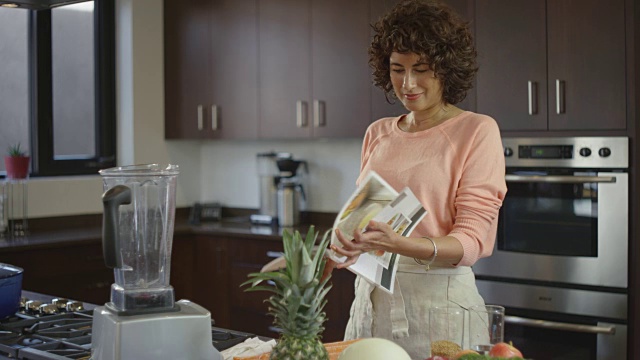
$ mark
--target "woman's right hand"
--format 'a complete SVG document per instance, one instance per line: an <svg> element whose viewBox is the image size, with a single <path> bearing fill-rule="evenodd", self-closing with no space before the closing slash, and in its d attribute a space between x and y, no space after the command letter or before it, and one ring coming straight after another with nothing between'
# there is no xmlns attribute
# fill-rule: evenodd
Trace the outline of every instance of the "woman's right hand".
<svg viewBox="0 0 640 360"><path fill-rule="evenodd" d="M346 256L347 260L343 263L336 263L335 267L339 269L345 268L352 265L356 263L362 251L355 249L352 245L357 242L360 235L358 231L354 231L354 240L349 240L343 236L342 232L338 229L335 230L336 237L342 245L342 248L332 244L331 249L338 254L342 256Z"/></svg>

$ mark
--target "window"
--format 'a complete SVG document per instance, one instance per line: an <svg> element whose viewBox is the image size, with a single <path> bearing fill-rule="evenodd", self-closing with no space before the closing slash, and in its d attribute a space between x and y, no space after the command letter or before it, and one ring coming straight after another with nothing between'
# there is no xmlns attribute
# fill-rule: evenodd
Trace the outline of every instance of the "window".
<svg viewBox="0 0 640 360"><path fill-rule="evenodd" d="M0 140L0 152L19 141L31 157L31 176L94 174L99 169L115 165L115 34L114 5L112 0L96 0L61 6L48 10L0 9L0 64L6 64L0 68ZM1 163L0 171L4 171L4 163Z"/></svg>

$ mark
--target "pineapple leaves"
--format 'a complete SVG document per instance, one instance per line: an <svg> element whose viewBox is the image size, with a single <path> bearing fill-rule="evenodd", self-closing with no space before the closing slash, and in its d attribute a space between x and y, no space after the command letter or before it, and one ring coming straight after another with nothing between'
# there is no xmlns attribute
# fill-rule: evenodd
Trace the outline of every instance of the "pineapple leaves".
<svg viewBox="0 0 640 360"><path fill-rule="evenodd" d="M326 232L320 242L315 246L318 241L318 234L312 225L304 237L297 230L293 234L284 229L282 239L284 248L285 268L271 272L249 274L247 279L241 286L251 285L244 291L267 291L273 294L264 301L268 303L269 314L274 317L274 325L282 330L281 339L289 337L293 339L301 339L318 342L324 329L323 324L326 320L326 315L323 310L327 302L325 297L331 288L329 281L330 275L322 279L323 273L326 265L325 252L330 240L330 231ZM320 345L321 350L325 348Z"/></svg>

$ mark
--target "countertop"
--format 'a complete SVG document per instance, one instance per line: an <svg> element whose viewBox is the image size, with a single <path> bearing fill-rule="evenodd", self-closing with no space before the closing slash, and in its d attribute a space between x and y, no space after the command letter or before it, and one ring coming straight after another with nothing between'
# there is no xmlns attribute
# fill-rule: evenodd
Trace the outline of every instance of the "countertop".
<svg viewBox="0 0 640 360"><path fill-rule="evenodd" d="M102 234L101 222L96 220L92 221L76 221L71 216L60 220L55 228L45 229L32 229L27 236L10 238L5 234L0 240L0 252L20 251L26 249L43 248L72 243L101 242ZM209 235L219 237L250 239L258 239L268 241L281 241L283 231L299 231L304 235L311 225L305 224L290 228L282 228L277 226L257 225L250 224L248 216L240 216L224 218L218 222L203 223L198 225L190 224L185 216L176 216L176 222L174 226L174 240L182 235ZM316 217L317 222L316 230L322 235L331 228L331 223L327 221L333 214L320 218Z"/></svg>

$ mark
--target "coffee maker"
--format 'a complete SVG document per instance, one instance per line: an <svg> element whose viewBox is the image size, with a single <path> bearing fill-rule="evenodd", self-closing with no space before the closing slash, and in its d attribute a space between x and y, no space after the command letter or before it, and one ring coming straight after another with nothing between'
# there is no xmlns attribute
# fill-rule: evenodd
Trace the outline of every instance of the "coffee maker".
<svg viewBox="0 0 640 360"><path fill-rule="evenodd" d="M296 208L294 212L288 211L287 214L297 214L299 210L304 208L304 198L305 199L303 187L304 179L304 175L308 170L306 161L300 160L294 160L292 154L287 152L276 152L272 151L270 152L257 154L257 173L259 180L259 185L260 207L258 213L250 216L252 224L267 225L280 225L279 216L285 208L285 203L296 204L301 203ZM293 203L289 201L283 201L283 197L277 194L286 192L288 194L297 194ZM291 205L286 208L291 210Z"/></svg>
<svg viewBox="0 0 640 360"><path fill-rule="evenodd" d="M306 203L306 194L304 188L304 175L308 173L308 169L307 162L302 160L285 159L281 159L276 162L279 170L279 178L277 194L277 200L278 224L282 227L289 227L298 225L300 221L300 211L305 209Z"/></svg>
<svg viewBox="0 0 640 360"><path fill-rule="evenodd" d="M170 274L171 252L175 213L175 196L178 166L173 165L163 166L153 164L118 167L99 171L103 178L103 250L106 266L114 269L115 282L111 287L110 302L95 309L93 315L91 352L93 360L136 359L177 359L218 360L222 358L219 352L213 347L210 312L198 305L187 300L174 301L174 288L169 284Z"/></svg>

